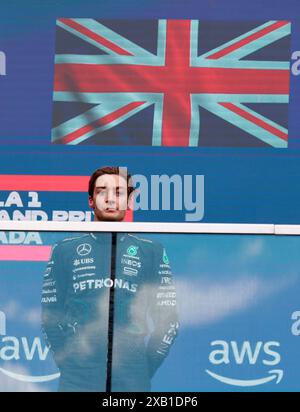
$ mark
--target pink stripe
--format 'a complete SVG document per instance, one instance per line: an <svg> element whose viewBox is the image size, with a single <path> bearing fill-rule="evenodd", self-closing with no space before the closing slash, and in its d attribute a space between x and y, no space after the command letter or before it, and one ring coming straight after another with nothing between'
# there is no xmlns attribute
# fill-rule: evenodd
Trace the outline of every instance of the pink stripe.
<svg viewBox="0 0 300 412"><path fill-rule="evenodd" d="M67 144L73 141L87 133L108 124L132 111L146 102L132 102L113 112L95 121L80 128L75 131L70 133L62 138L61 141L63 144Z"/></svg>
<svg viewBox="0 0 300 412"><path fill-rule="evenodd" d="M92 39L101 45L102 45L119 54L120 55L132 56L132 53L131 53L108 40L102 36L85 27L69 18L62 18L58 20L82 34Z"/></svg>
<svg viewBox="0 0 300 412"><path fill-rule="evenodd" d="M9 190L20 191L38 191L71 192L87 192L88 186L89 176L75 176L53 175L0 175L0 190L5 191Z"/></svg>
<svg viewBox="0 0 300 412"><path fill-rule="evenodd" d="M51 253L51 246L45 246L37 245L39 246L19 245L0 245L0 260L5 261L48 261Z"/></svg>
<svg viewBox="0 0 300 412"><path fill-rule="evenodd" d="M227 47L219 51L214 54L207 57L209 59L218 59L225 56L242 47L266 35L271 32L280 28L290 23L287 21L279 21L275 23L274 23L270 26L263 29Z"/></svg>
<svg viewBox="0 0 300 412"><path fill-rule="evenodd" d="M258 126L280 138L286 141L288 140L288 135L280 130L270 125L264 121L249 113L247 111L240 108L231 103L219 103L220 105L237 114L249 121L252 122Z"/></svg>

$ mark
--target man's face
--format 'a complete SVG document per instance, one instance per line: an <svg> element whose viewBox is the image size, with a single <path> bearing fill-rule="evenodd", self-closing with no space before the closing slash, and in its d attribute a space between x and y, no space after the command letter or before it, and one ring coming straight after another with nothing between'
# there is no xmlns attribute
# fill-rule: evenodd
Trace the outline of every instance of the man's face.
<svg viewBox="0 0 300 412"><path fill-rule="evenodd" d="M124 219L127 207L127 181L124 177L114 174L115 175L104 174L96 179L94 188L93 197L89 197L89 206L94 209L95 221L121 221Z"/></svg>

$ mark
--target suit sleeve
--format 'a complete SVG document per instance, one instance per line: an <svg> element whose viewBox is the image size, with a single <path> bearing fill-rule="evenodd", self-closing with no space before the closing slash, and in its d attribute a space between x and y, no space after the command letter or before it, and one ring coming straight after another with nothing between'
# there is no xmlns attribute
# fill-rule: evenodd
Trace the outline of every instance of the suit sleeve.
<svg viewBox="0 0 300 412"><path fill-rule="evenodd" d="M63 268L63 263L61 254L60 245L53 245L51 256L48 262L45 272L43 282L41 304L42 302L42 331L47 344L51 349L58 367L64 355L64 343L65 339L64 326L64 313L66 289L67 289L66 280L66 274Z"/></svg>
<svg viewBox="0 0 300 412"><path fill-rule="evenodd" d="M178 333L179 324L177 308L177 303L175 286L168 257L164 248L159 244L154 251L154 266L153 281L150 288L150 302L149 313L154 328L147 345L147 353L150 377L152 378L156 371L167 356L174 341Z"/></svg>

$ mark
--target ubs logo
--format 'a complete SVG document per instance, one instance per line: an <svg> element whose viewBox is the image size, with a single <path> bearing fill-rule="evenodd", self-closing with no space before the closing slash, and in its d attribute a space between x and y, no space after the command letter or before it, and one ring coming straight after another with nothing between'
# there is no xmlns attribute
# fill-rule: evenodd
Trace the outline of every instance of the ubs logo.
<svg viewBox="0 0 300 412"><path fill-rule="evenodd" d="M83 243L78 246L76 250L77 250L77 254L81 256L85 256L89 254L90 253L92 248L90 244L86 243Z"/></svg>

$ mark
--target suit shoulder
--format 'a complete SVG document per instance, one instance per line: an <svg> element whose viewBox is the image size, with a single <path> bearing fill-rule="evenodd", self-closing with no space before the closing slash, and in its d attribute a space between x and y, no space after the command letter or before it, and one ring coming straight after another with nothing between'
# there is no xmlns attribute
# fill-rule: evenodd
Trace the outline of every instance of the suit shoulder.
<svg viewBox="0 0 300 412"><path fill-rule="evenodd" d="M128 235L128 239L131 239L138 244L144 247L145 248L153 250L154 252L157 251L162 251L164 248L162 244L158 241L145 238L137 235L129 234Z"/></svg>
<svg viewBox="0 0 300 412"><path fill-rule="evenodd" d="M89 236L88 234L84 235L71 237L66 238L59 241L54 244L53 248L60 249L65 249L72 246L88 240Z"/></svg>
<svg viewBox="0 0 300 412"><path fill-rule="evenodd" d="M153 241L149 239L144 238L140 236L135 235L128 233L128 237L139 242L151 244L153 244Z"/></svg>

